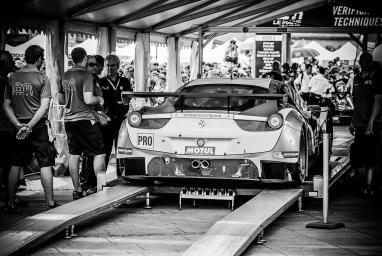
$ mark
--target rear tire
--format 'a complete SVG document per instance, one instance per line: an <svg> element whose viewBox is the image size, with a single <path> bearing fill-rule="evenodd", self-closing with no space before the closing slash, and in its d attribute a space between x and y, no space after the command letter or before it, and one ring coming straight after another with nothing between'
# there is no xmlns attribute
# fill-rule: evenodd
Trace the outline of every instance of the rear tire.
<svg viewBox="0 0 382 256"><path fill-rule="evenodd" d="M299 154L298 161L297 163L292 163L287 165L289 171L291 175L292 179L296 184L297 185L301 185L304 181L306 177L308 166L308 148L306 144L306 137L304 132L302 132L300 138Z"/></svg>

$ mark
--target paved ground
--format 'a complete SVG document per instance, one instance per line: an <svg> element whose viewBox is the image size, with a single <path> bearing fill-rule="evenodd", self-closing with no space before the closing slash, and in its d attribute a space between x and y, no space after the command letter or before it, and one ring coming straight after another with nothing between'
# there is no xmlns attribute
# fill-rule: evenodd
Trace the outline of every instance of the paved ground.
<svg viewBox="0 0 382 256"><path fill-rule="evenodd" d="M112 208L76 226L78 236L69 240L63 238L64 234L59 234L32 251L31 255L171 255L180 255L209 228L217 221L230 213L225 202L204 201L199 203L197 208L192 208L190 202L184 203L182 211L178 210L178 198L174 196L158 196L152 199L153 209L148 210L144 209L144 198L129 202L125 208ZM304 213L297 213L295 205L290 208L265 230L266 243L262 245L252 244L243 255L382 255L382 210L380 194L373 198L364 198L359 192L359 187L363 178L362 173L358 177L351 179L342 179L331 188L330 197L329 221L345 223L346 227L336 230L326 230L306 229L306 224L315 221L322 221L322 204L320 199L304 199ZM12 215L0 213L0 230L4 230L26 216L32 215L42 211L44 202L39 180L28 181L28 190L19 194L30 202L28 207L24 207L22 213ZM63 203L71 201L72 186L69 177L55 178L56 190L56 198ZM335 144L336 150L345 154L351 138L344 128L337 126ZM237 206L246 202L247 198L239 198Z"/></svg>

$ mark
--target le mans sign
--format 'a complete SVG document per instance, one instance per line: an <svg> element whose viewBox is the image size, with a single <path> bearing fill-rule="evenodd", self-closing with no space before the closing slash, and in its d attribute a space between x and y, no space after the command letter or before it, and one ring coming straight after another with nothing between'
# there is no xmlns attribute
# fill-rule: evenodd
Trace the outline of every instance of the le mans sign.
<svg viewBox="0 0 382 256"><path fill-rule="evenodd" d="M382 16L376 16L364 11L356 9L342 5L334 5L332 6L326 6L315 9L309 11L296 13L292 15L286 16L261 25L261 27L333 27L356 27L360 28L365 27L382 27Z"/></svg>

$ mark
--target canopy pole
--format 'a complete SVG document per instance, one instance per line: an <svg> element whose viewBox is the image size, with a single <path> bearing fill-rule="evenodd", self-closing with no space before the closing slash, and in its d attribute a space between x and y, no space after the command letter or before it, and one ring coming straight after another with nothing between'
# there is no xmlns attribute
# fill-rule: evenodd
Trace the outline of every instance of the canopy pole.
<svg viewBox="0 0 382 256"><path fill-rule="evenodd" d="M109 45L110 47L110 43L109 31L108 27L97 27L96 31L96 36L98 40L97 49L97 54L102 56L105 57L109 54L110 50Z"/></svg>
<svg viewBox="0 0 382 256"><path fill-rule="evenodd" d="M203 59L203 30L201 26L199 28L198 48L198 52L199 62L197 78L202 78L202 73L203 69L202 65Z"/></svg>
<svg viewBox="0 0 382 256"><path fill-rule="evenodd" d="M66 25L65 21L54 20L48 23L46 34L46 72L47 76L50 80L53 99L56 100L56 98L61 76L64 70L64 63L65 43L66 29Z"/></svg>
<svg viewBox="0 0 382 256"><path fill-rule="evenodd" d="M6 26L2 25L0 27L0 50L5 50L6 40L6 33L7 29Z"/></svg>

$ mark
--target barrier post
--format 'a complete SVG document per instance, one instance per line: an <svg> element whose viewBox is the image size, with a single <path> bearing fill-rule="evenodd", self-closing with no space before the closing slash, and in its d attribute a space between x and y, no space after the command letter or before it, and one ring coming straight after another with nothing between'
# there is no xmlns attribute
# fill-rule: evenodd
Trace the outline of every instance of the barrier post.
<svg viewBox="0 0 382 256"><path fill-rule="evenodd" d="M332 229L340 228L346 226L342 223L337 223L329 222L328 220L328 216L329 194L329 134L325 132L323 135L323 221L321 222L317 222L307 223L306 228Z"/></svg>

